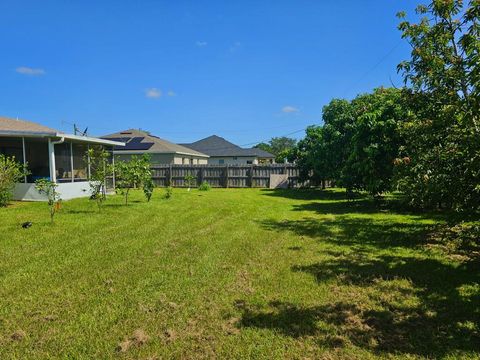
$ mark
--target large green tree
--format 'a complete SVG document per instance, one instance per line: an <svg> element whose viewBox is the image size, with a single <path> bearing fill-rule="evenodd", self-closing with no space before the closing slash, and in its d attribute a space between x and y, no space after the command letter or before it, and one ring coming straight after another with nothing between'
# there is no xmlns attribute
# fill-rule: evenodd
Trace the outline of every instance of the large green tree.
<svg viewBox="0 0 480 360"><path fill-rule="evenodd" d="M360 95L352 101L335 99L323 108L323 117L324 125L320 127L311 127L307 129L306 137L298 143L296 152L297 162L300 168L302 181L307 179L315 183L331 180L350 191L355 190L364 190L374 195L378 195L393 188L394 159L398 158L399 149L403 144L402 137L398 130L400 124L406 116L406 110L401 90L379 88L372 93Z"/></svg>
<svg viewBox="0 0 480 360"><path fill-rule="evenodd" d="M398 14L402 21L399 26L403 36L412 46L411 58L401 63L398 70L403 73L406 85L410 87L409 100L412 111L402 128L406 143L402 151L402 156L397 160L399 185L414 205L426 207L436 206L460 209L478 209L480 205L480 160L479 121L480 97L479 92L480 70L480 2L476 0L467 2L458 0L436 0L427 5L419 6L416 11L424 17L416 24L405 20L405 13Z"/></svg>
<svg viewBox="0 0 480 360"><path fill-rule="evenodd" d="M342 171L342 179L351 189L364 190L373 195L379 195L394 188L393 176L394 172L394 161L399 155L399 148L404 145L403 135L399 132L400 126L407 116L407 106L401 90L390 88L378 88L372 93L359 96L352 101L353 114L355 119L355 126L349 149L349 154Z"/></svg>

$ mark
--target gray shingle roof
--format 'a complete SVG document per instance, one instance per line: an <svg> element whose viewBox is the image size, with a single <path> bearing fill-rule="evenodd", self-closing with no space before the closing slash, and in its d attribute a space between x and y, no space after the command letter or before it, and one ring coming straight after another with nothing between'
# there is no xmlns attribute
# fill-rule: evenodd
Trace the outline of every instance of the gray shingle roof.
<svg viewBox="0 0 480 360"><path fill-rule="evenodd" d="M103 139L114 139L117 141L122 141L126 143L126 147L115 149L115 151L122 152L137 151L140 153L174 153L204 157L208 157L208 155L180 145L173 143L150 134L150 133L142 130L134 129L130 129L111 134L102 136Z"/></svg>
<svg viewBox="0 0 480 360"><path fill-rule="evenodd" d="M48 134L54 135L61 132L57 130L44 126L34 122L22 120L18 120L10 118L4 117L0 117L0 133L14 133L37 134Z"/></svg>
<svg viewBox="0 0 480 360"><path fill-rule="evenodd" d="M181 144L181 145L206 154L210 156L223 157L234 157L243 156L267 158L274 158L275 156L261 149L253 148L242 148L228 141L223 138L216 135L213 135L206 138L200 140L193 143L185 144Z"/></svg>

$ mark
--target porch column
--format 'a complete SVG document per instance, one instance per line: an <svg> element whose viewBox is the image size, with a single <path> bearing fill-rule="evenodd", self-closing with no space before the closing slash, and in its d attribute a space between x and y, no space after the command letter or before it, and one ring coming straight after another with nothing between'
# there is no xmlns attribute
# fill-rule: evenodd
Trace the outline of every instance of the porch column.
<svg viewBox="0 0 480 360"><path fill-rule="evenodd" d="M112 175L112 185L114 190L116 185L115 180L116 182L115 175L115 159L113 151L113 147L112 149L112 172L113 170Z"/></svg>
<svg viewBox="0 0 480 360"><path fill-rule="evenodd" d="M48 141L49 161L50 179L52 182L56 182L56 171L55 158L54 145L49 137Z"/></svg>
<svg viewBox="0 0 480 360"><path fill-rule="evenodd" d="M22 143L23 159L23 163L24 169L26 166L26 154L25 139L26 138L22 137ZM27 183L27 175L25 175L24 178L24 183Z"/></svg>

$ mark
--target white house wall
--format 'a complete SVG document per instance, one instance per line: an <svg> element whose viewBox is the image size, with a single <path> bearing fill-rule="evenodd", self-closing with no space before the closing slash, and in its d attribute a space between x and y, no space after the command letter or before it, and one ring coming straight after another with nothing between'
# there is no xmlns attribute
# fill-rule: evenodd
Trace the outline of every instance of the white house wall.
<svg viewBox="0 0 480 360"><path fill-rule="evenodd" d="M57 192L59 192L62 200L68 200L81 197L88 197L91 195L89 183L87 182L75 182L71 183L59 183L57 188ZM45 195L39 193L35 188L35 184L29 183L17 183L13 195L14 200L35 201L46 201L47 199Z"/></svg>
<svg viewBox="0 0 480 360"><path fill-rule="evenodd" d="M182 164L186 163L190 164L191 161L194 164L207 164L207 158L188 155L168 154L150 153L151 163L155 165L160 164ZM127 154L115 153L115 157L117 161L130 161L132 154ZM141 153L138 153L137 156L141 156Z"/></svg>

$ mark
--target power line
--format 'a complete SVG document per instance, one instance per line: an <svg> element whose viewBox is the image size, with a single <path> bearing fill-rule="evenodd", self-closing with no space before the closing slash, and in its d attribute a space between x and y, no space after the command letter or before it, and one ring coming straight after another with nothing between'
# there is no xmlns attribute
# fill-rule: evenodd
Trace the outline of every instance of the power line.
<svg viewBox="0 0 480 360"><path fill-rule="evenodd" d="M341 97L345 97L346 93L350 91L354 87L373 71L389 57L398 47L402 44L403 40L401 40L393 46L383 57L381 57L379 61L372 67L360 76L352 85L343 92ZM287 137L294 134L304 131L308 128L306 127L277 137ZM262 142L267 142L271 139L268 139L249 143L240 145L240 147L247 146L255 145ZM111 128L102 128L95 126L94 128L98 129L102 129L110 131L114 130ZM242 132L242 130L238 130L234 131L230 130L222 131L223 132ZM279 127L273 128L266 128L260 130L265 130L278 129ZM62 123L66 123L75 126L75 124L67 122L62 120ZM221 150L218 148L214 150ZM168 132L173 133L175 132ZM163 133L169 133L165 132Z"/></svg>
<svg viewBox="0 0 480 360"><path fill-rule="evenodd" d="M348 88L343 92L341 96L342 98L355 86L359 83L374 70L388 58L403 42L403 40L401 40L393 46L373 67L368 70L363 74Z"/></svg>

